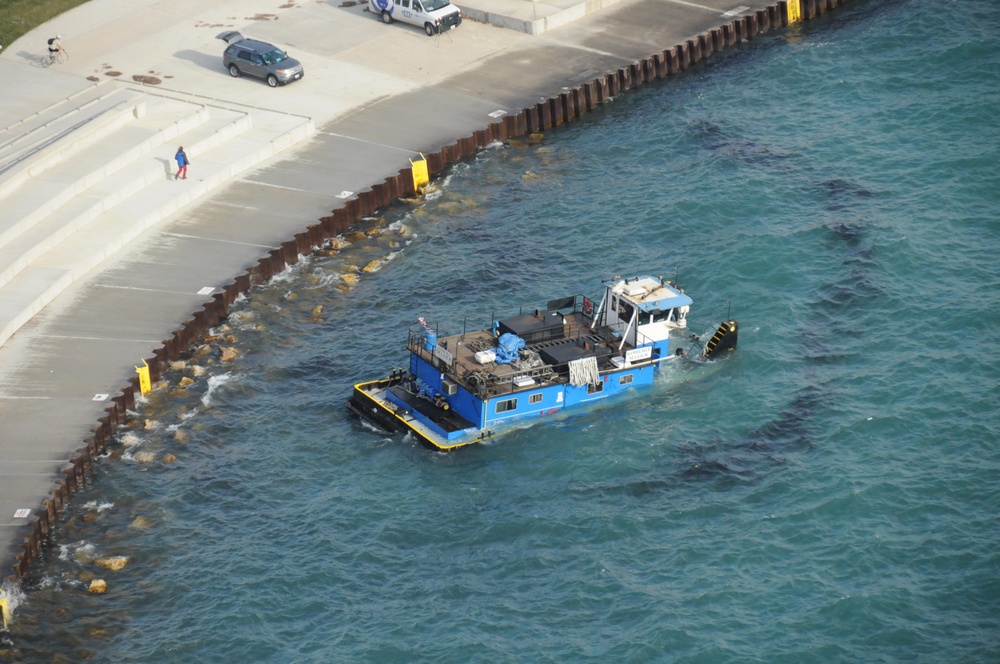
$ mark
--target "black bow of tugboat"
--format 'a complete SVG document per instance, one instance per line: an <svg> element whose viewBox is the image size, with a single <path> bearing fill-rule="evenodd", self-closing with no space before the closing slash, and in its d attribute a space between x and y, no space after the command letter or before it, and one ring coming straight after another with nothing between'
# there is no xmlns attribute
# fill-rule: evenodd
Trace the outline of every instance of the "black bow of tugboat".
<svg viewBox="0 0 1000 664"><path fill-rule="evenodd" d="M703 359L716 359L735 349L737 345L738 339L739 323L734 320L730 320L722 322L716 332L703 349Z"/></svg>

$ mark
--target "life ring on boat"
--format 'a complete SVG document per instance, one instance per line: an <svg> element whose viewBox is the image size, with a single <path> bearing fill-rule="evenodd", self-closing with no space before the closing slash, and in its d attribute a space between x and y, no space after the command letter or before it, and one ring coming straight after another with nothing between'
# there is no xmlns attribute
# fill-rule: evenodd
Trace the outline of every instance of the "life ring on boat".
<svg viewBox="0 0 1000 664"><path fill-rule="evenodd" d="M592 315L593 311L593 302L587 298L584 298L582 305L582 312L586 315Z"/></svg>

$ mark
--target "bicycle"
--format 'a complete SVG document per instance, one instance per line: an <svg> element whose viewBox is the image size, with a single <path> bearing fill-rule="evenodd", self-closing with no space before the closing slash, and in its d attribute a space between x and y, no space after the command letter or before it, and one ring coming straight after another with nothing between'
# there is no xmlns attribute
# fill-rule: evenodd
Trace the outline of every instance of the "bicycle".
<svg viewBox="0 0 1000 664"><path fill-rule="evenodd" d="M68 54L64 48L58 51L55 55L49 53L41 58L41 64L43 67L47 67L54 63L65 64L68 60Z"/></svg>

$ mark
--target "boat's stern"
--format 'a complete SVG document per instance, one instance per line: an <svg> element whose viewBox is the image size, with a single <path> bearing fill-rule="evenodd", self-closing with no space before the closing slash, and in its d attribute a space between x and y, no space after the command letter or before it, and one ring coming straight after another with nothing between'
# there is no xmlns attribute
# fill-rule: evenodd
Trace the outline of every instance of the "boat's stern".
<svg viewBox="0 0 1000 664"><path fill-rule="evenodd" d="M384 395L386 390L397 382L393 377L375 380L355 384L350 398L347 405L352 412L377 427L389 432L396 432L405 431L407 427L391 404L385 400Z"/></svg>
<svg viewBox="0 0 1000 664"><path fill-rule="evenodd" d="M421 443L436 449L448 450L473 444L489 437L489 433L480 431L477 427L457 414L405 389L402 375L356 384L348 403L349 410L378 428L388 432L412 432Z"/></svg>

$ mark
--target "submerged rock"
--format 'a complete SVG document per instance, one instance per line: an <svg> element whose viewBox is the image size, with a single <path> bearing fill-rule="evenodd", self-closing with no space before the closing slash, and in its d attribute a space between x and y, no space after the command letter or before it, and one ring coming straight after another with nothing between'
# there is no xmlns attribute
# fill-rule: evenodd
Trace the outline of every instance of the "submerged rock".
<svg viewBox="0 0 1000 664"><path fill-rule="evenodd" d="M125 556L113 556L111 557L101 558L94 561L96 565L112 571L118 571L124 568L128 562L128 558Z"/></svg>
<svg viewBox="0 0 1000 664"><path fill-rule="evenodd" d="M96 594L101 594L106 592L107 588L107 584L104 580L100 579L93 579L88 588L88 592Z"/></svg>

